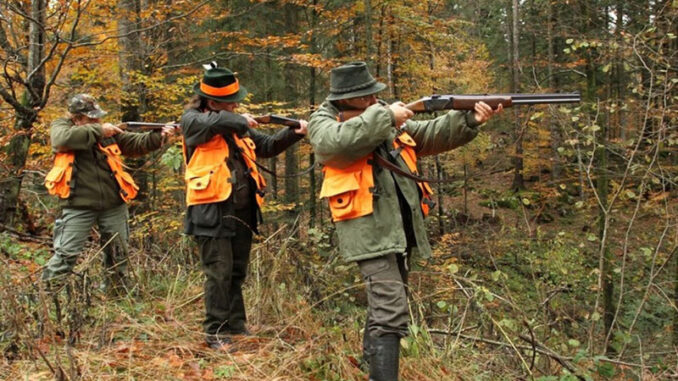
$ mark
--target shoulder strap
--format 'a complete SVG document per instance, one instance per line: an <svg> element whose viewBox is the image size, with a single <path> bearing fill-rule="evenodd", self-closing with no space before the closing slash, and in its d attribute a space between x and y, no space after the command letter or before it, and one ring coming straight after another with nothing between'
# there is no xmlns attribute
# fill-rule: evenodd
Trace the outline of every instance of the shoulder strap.
<svg viewBox="0 0 678 381"><path fill-rule="evenodd" d="M459 180L452 178L436 179L426 178L415 175L410 172L405 171L382 156L375 152L374 156L376 164L392 172L410 179L414 180L418 182L439 183L451 183Z"/></svg>

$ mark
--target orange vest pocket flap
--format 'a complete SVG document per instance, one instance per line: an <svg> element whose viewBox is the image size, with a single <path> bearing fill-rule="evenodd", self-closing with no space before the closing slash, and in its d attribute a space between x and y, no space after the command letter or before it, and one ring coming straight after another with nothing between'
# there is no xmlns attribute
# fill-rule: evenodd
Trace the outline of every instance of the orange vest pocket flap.
<svg viewBox="0 0 678 381"><path fill-rule="evenodd" d="M66 172L66 168L62 167L53 167L46 176L45 179L45 184L47 188L51 188L55 186L55 184L61 181L63 177Z"/></svg>
<svg viewBox="0 0 678 381"><path fill-rule="evenodd" d="M131 185L134 189L139 190L139 188L134 181L133 177L128 173L124 171L123 171L119 173L119 174L123 181L129 185Z"/></svg>
<svg viewBox="0 0 678 381"><path fill-rule="evenodd" d="M397 140L401 142L403 144L411 147L415 147L416 145L416 143L412 137L406 133L403 133L397 137Z"/></svg>
<svg viewBox="0 0 678 381"><path fill-rule="evenodd" d="M187 184L189 189L196 190L203 190L207 188L210 183L211 175L212 177L212 171L202 176L194 176L187 179Z"/></svg>
<svg viewBox="0 0 678 381"><path fill-rule="evenodd" d="M360 186L356 177L356 173L350 172L333 175L335 176L325 176L320 193L320 198L326 198L341 194L346 192L359 190Z"/></svg>

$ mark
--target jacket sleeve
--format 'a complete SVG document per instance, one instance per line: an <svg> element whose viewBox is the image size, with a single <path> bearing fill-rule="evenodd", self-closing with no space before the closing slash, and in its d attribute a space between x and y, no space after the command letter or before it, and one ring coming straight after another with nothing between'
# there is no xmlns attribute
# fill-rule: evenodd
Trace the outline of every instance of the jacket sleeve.
<svg viewBox="0 0 678 381"><path fill-rule="evenodd" d="M202 112L196 109L188 109L183 114L180 122L185 142L188 146L196 146L207 142L217 134L228 135L235 133L240 136L246 134L249 128L247 120L243 116L233 113L225 111L213 112Z"/></svg>
<svg viewBox="0 0 678 381"><path fill-rule="evenodd" d="M274 157L284 151L290 146L302 139L303 139L303 135L298 135L290 128L284 128L272 135L268 135L253 129L249 129L249 134L256 146L256 150L255 150L257 157L266 158Z"/></svg>
<svg viewBox="0 0 678 381"><path fill-rule="evenodd" d="M51 125L51 144L54 151L59 152L75 150L83 150L87 149L96 143L103 135L101 124L97 123L74 126L68 119L62 118L54 121Z"/></svg>
<svg viewBox="0 0 678 381"><path fill-rule="evenodd" d="M452 110L446 114L434 119L423 121L415 121L411 120L407 121L404 130L414 139L417 144L416 149L418 156L432 155L448 151L463 145L474 139L478 135L477 123L472 113Z"/></svg>
<svg viewBox="0 0 678 381"><path fill-rule="evenodd" d="M380 104L376 104L369 107L360 115L343 122L338 122L335 115L324 108L317 111L311 116L309 123L309 139L317 158L320 163L339 168L345 168L374 151L376 147L389 137L393 127L393 120L392 111Z"/></svg>
<svg viewBox="0 0 678 381"><path fill-rule="evenodd" d="M159 148L162 146L162 134L158 131L152 131L143 133L133 132L123 132L116 135L114 137L123 155L128 156L140 156L146 154Z"/></svg>

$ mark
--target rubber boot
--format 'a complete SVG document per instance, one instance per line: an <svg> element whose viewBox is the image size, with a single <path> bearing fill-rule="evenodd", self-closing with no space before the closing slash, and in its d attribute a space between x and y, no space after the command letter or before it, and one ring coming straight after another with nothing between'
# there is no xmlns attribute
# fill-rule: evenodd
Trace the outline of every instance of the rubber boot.
<svg viewBox="0 0 678 381"><path fill-rule="evenodd" d="M397 381L399 369L399 358L400 338L394 334L385 334L387 335L371 338L371 344L373 352L369 362L370 368L369 381Z"/></svg>

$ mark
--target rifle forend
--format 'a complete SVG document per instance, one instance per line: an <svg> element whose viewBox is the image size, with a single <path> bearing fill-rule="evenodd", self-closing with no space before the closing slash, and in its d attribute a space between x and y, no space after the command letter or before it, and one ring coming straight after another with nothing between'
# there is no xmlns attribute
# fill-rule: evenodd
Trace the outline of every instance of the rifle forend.
<svg viewBox="0 0 678 381"><path fill-rule="evenodd" d="M291 128L295 128L295 129L300 127L300 121L295 119L285 117L273 114L268 115L253 117L257 122L263 124L278 124L286 126Z"/></svg>
<svg viewBox="0 0 678 381"><path fill-rule="evenodd" d="M136 122L133 121L129 122L124 122L118 125L119 128L125 130L160 130L166 126L170 126L176 128L180 126L178 123L163 123L141 122Z"/></svg>
<svg viewBox="0 0 678 381"><path fill-rule="evenodd" d="M458 110L473 110L475 103L483 101L494 109L496 109L500 103L505 108L516 105L576 103L580 102L581 98L579 93L553 93L549 94L495 94L473 95L434 95L422 98L414 102L407 104L406 107L416 113L440 111L453 109Z"/></svg>

